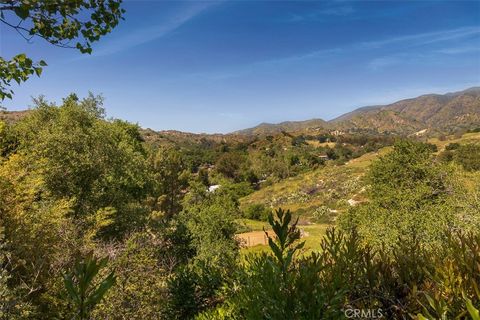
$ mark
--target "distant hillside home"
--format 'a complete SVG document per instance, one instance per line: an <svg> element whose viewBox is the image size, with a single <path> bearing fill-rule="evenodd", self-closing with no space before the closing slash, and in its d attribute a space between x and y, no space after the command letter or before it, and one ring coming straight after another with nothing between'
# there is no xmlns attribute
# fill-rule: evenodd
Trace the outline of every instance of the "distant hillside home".
<svg viewBox="0 0 480 320"><path fill-rule="evenodd" d="M326 160L324 161L329 160L329 156L325 154L320 154L322 155L318 155L318 159L319 158L322 160Z"/></svg>
<svg viewBox="0 0 480 320"><path fill-rule="evenodd" d="M209 185L208 192L213 192L219 188L220 188L220 185L211 185L210 187Z"/></svg>

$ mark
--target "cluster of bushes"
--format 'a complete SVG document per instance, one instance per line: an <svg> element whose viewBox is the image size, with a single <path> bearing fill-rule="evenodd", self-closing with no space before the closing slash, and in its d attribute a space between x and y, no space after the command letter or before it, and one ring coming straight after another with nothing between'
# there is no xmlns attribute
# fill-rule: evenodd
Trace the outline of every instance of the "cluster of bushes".
<svg viewBox="0 0 480 320"><path fill-rule="evenodd" d="M373 162L366 177L368 202L352 208L348 213L339 217L340 224L346 228L353 227L357 228L358 232L372 244L394 244L400 236L410 235L419 238L422 242L431 245L442 240L442 230L448 227L453 227L465 230L474 230L480 226L480 215L475 200L480 190L466 188L459 183L455 166L437 161L432 148L428 144L406 140L397 142L391 152Z"/></svg>
<svg viewBox="0 0 480 320"><path fill-rule="evenodd" d="M443 319L466 318L478 319L480 300L480 234L457 231L445 234L443 243L433 250L415 238L401 238L391 247L372 247L353 230L347 232L329 229L321 244L322 250L308 255L301 254L303 245L296 222L290 224L292 215L288 211L278 210L275 217L268 218L276 237L269 237L270 252L249 256L240 271L233 288L224 302L218 308L202 313L197 319L346 319L350 310L361 310L370 312L370 318L401 319Z"/></svg>
<svg viewBox="0 0 480 320"><path fill-rule="evenodd" d="M439 156L442 161L448 162L452 161L457 163L463 167L467 171L476 171L480 170L480 144L468 143L469 144L450 143L445 147L445 151L442 152Z"/></svg>
<svg viewBox="0 0 480 320"><path fill-rule="evenodd" d="M182 317L215 304L217 293L233 270L237 259L238 245L234 237L236 230L235 218L240 216L237 198L251 190L249 186L235 184L209 194L199 177L193 174L183 154L172 148L157 148L144 142L137 126L122 121L105 119L101 98L92 96L81 100L72 94L59 107L42 99L35 100L37 105L24 119L12 124L0 124L0 319L150 319ZM185 283L192 289L190 299L179 298L178 283Z"/></svg>
<svg viewBox="0 0 480 320"><path fill-rule="evenodd" d="M375 151L394 142L393 137L367 133L350 134L339 136L332 135L328 133L316 135L293 135L283 131L282 133L275 136L268 136L263 140L255 140L249 145L248 154L248 166L259 179L271 178L280 179L291 177L306 171L322 167L327 159L332 161L336 164L341 165L351 159L359 157L366 153ZM335 142L335 146L316 146L308 143L309 141L330 142Z"/></svg>
<svg viewBox="0 0 480 320"><path fill-rule="evenodd" d="M343 164L351 159L359 157L366 153L375 151L394 142L393 137L363 133L336 136L329 134L321 134L316 136L308 135L293 135L284 131L274 136L270 135L263 138L247 139L242 142L231 142L217 143L209 140L199 144L182 144L181 150L186 160L193 172L199 171L204 164L212 164L214 169L211 173L215 180L215 174L234 182L249 182L254 188L258 188L258 182L267 179L279 180L294 176L300 173L323 166L326 160L323 156L337 164ZM316 147L307 143L308 140L316 140L322 142L336 142L334 147L324 146Z"/></svg>
<svg viewBox="0 0 480 320"><path fill-rule="evenodd" d="M268 178L278 180L294 176L302 172L320 167L324 164L324 160L318 157L319 151L311 146L304 144L292 146L286 146L285 142L278 142L274 141L266 147L262 149L253 147L249 150L248 155L249 167L256 176L261 180L268 179Z"/></svg>
<svg viewBox="0 0 480 320"><path fill-rule="evenodd" d="M262 204L252 204L244 209L243 212L243 217L249 219L264 221L267 221L269 215L271 214L272 210L264 205Z"/></svg>

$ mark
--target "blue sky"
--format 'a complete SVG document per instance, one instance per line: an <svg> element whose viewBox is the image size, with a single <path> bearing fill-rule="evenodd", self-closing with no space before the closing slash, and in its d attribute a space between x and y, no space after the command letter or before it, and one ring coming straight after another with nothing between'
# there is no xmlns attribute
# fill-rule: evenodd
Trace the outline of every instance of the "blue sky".
<svg viewBox="0 0 480 320"><path fill-rule="evenodd" d="M480 1L474 1L384 1L212 1L125 1L126 18L113 32L94 45L93 55L82 55L74 50L55 48L38 39L29 44L3 25L0 31L0 55L6 58L23 51L35 59L45 59L48 64L41 78L33 78L23 85L14 87L16 94L13 100L4 103L8 110L24 109L31 105L31 96L45 95L49 100L58 101L72 91L83 97L90 91L104 96L108 116L125 119L156 130L173 129L194 132L228 132L256 125L261 122L275 122L316 118L330 119L361 106L386 103L427 93L443 93L480 85Z"/></svg>

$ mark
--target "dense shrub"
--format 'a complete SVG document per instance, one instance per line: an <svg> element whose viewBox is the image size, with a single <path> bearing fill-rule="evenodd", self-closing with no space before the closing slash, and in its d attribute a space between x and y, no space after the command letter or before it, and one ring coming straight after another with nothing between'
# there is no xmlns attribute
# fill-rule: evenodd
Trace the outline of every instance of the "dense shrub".
<svg viewBox="0 0 480 320"><path fill-rule="evenodd" d="M330 216L331 216L331 210L326 206L320 206L314 210L312 214L312 218L317 222L326 222L328 221Z"/></svg>
<svg viewBox="0 0 480 320"><path fill-rule="evenodd" d="M271 209L267 208L265 205L259 204L253 204L244 209L243 213L243 217L249 219L265 221L267 220L268 216L271 212Z"/></svg>
<svg viewBox="0 0 480 320"><path fill-rule="evenodd" d="M458 164L462 166L464 170L469 171L480 171L480 145L472 143L464 144L455 143L451 143L445 147L445 151L439 154L439 159L444 162L449 162L453 161Z"/></svg>
<svg viewBox="0 0 480 320"><path fill-rule="evenodd" d="M480 295L477 287L480 282L480 233L453 232L445 235L445 241L436 250L432 250L417 239L401 238L390 248L374 249L363 241L355 230L344 232L329 228L321 245L322 251L303 256L299 254L303 245L295 222L290 225L291 213L278 210L276 219L269 218L276 237L269 237L270 253L249 256L246 261L229 299L219 308L203 313L199 319L346 319L345 309L375 310L387 319L404 319L414 317L422 313L436 319L452 319L469 313L473 315L480 302Z"/></svg>
<svg viewBox="0 0 480 320"><path fill-rule="evenodd" d="M240 181L242 174L242 170L245 165L246 160L244 156L239 153L234 153L228 152L230 153L225 153L216 161L215 167L216 171L228 178L230 178L236 181Z"/></svg>
<svg viewBox="0 0 480 320"><path fill-rule="evenodd" d="M348 212L339 218L340 226L347 229L354 226L368 243L378 246L382 245L393 246L400 236L418 237L423 244L434 245L442 239L445 228L460 222L460 218L456 215L453 192L453 178L451 168L435 161L431 148L427 144L409 141L401 141L396 143L392 151L374 162L371 166L367 176L367 180L370 186L368 190L369 202L351 208Z"/></svg>
<svg viewBox="0 0 480 320"><path fill-rule="evenodd" d="M473 144L472 143L468 144L462 145L458 147L454 154L454 160L461 165L465 170L470 171L476 171L480 170L480 144Z"/></svg>

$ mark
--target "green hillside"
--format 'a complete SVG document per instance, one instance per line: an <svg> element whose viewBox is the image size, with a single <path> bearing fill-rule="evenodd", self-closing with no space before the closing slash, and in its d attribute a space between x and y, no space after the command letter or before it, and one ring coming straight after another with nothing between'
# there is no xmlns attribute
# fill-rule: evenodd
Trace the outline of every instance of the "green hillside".
<svg viewBox="0 0 480 320"><path fill-rule="evenodd" d="M299 228L305 233L306 249L319 249L320 241L323 237L327 228L335 225L336 218L352 206L367 200L365 192L366 186L363 178L372 162L380 156L387 154L392 148L385 147L376 152L368 153L358 158L351 160L344 165L330 165L289 178L261 189L241 199L240 204L243 209L256 204L264 204L273 209L282 208L292 210L299 218L300 224ZM447 145L457 143L462 145L469 144L480 144L480 133L467 133L461 136L448 136L443 139L433 138L427 141L437 146L439 154L444 151ZM245 228L254 231L260 231L268 227L268 223L264 222L246 219L238 219L239 224ZM461 183L468 187L473 187L480 178L476 173L464 172L457 178L461 179ZM267 250L268 246L260 245L253 248L245 248L246 252L252 252Z"/></svg>
<svg viewBox="0 0 480 320"><path fill-rule="evenodd" d="M345 210L348 206L348 199L362 200L362 187L363 189L362 177L371 161L376 158L379 154L385 153L387 149L383 149L379 152L366 154L343 165L337 166L331 165L284 180L267 187L261 189L241 199L241 203L242 207L257 203L263 203L268 205L273 208L281 207L295 211L299 213L312 214L318 206L327 206L333 210Z"/></svg>
<svg viewBox="0 0 480 320"><path fill-rule="evenodd" d="M359 201L364 200L363 193L364 184L362 178L372 161L388 152L391 148L387 147L375 152L366 154L358 158L351 160L344 165L331 165L292 177L261 189L241 199L241 204L243 208L253 204L262 203L267 204L273 208L281 207L309 215L319 206L325 205L334 210L342 211L349 207L347 202L350 198ZM437 138L433 138L427 141L437 146L439 152L444 150L446 145L453 143L467 144L468 143L480 143L480 133L466 133L460 137L450 136L443 140Z"/></svg>

